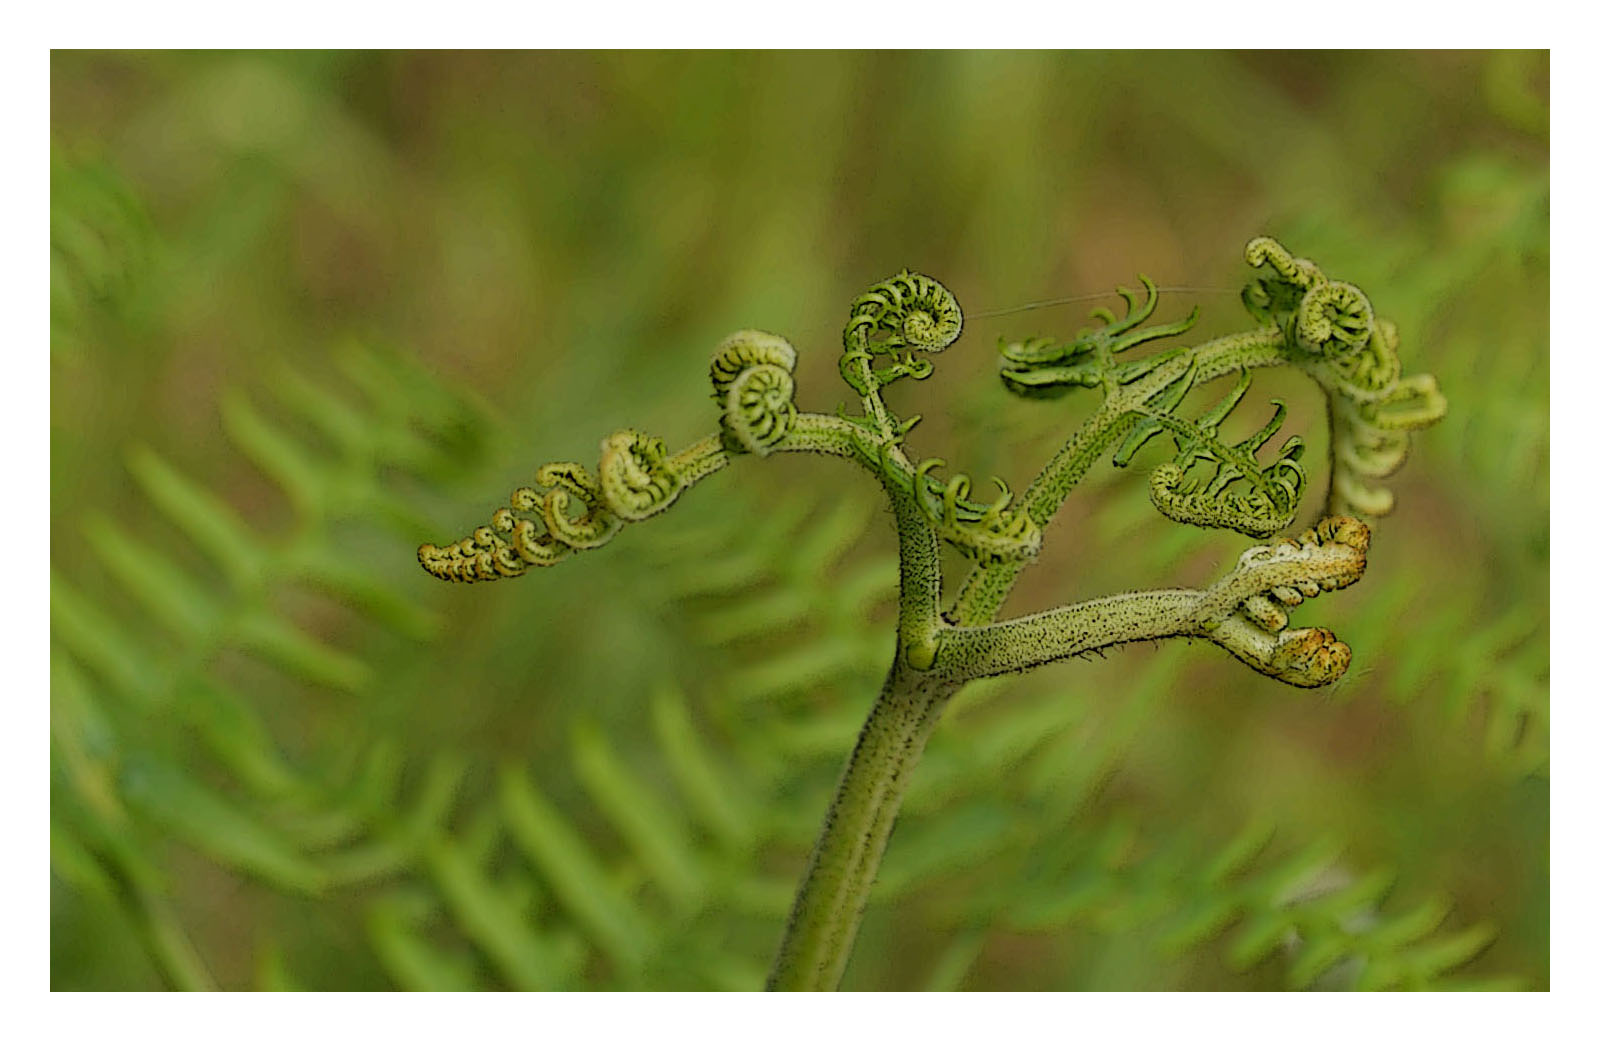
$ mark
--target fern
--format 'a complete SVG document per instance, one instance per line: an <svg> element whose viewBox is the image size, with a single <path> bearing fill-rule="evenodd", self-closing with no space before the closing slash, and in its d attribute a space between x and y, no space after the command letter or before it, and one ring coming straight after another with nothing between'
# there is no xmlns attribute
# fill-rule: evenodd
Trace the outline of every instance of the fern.
<svg viewBox="0 0 1600 1043"><path fill-rule="evenodd" d="M1130 362L1119 357L1132 346L1183 334L1196 319L1140 329L1156 308L1156 289L1146 278L1144 304L1124 289L1125 317L1100 309L1101 324L1065 347L1043 338L1002 346L1003 380L1026 394L1072 387L1098 387L1104 401L1016 501L1001 480L993 503L975 501L968 477L932 478L944 460L908 456L903 440L921 417L899 417L884 402L883 391L900 378L927 379L937 355L959 338L964 316L953 294L935 279L905 270L874 285L854 300L843 334L840 374L861 399L862 413L830 416L796 410L795 351L783 337L749 329L731 335L713 352L709 375L722 430L669 455L663 440L626 428L603 439L595 473L576 463L548 463L472 534L444 547L425 542L416 552L424 569L439 579L473 582L517 577L609 543L623 527L669 510L683 491L743 456L806 452L845 458L880 481L893 509L900 550L896 656L839 783L793 906L769 983L780 988L828 988L839 982L910 775L949 699L968 683L1131 642L1190 635L1212 640L1258 671L1299 687L1319 687L1338 679L1350 664L1350 649L1325 629L1287 629L1289 611L1310 597L1354 584L1365 570L1369 529L1350 513L1387 514L1393 497L1364 483L1391 475L1407 454L1410 432L1440 420L1446 406L1431 375L1402 376L1394 324L1377 318L1364 293L1264 237L1247 244L1244 259L1260 273L1242 292L1256 328ZM1159 429L1174 434L1178 456L1151 474L1151 500L1174 520L1266 537L1290 524L1306 485L1299 439L1292 439L1264 466L1256 455L1283 424L1282 403L1264 427L1237 443L1224 442L1218 429L1244 398L1251 368L1289 365L1308 374L1327 395L1332 444L1330 488L1323 519L1297 539L1250 549L1229 575L1207 589L1131 592L999 623L994 622L1022 568L1041 551L1042 531L1096 459L1116 444L1112 462L1123 466ZM1231 374L1238 380L1222 401L1193 421L1176 412L1192 387ZM941 542L976 565L948 609L942 605Z"/></svg>
<svg viewBox="0 0 1600 1043"><path fill-rule="evenodd" d="M129 324L159 251L154 230L141 202L112 165L84 158L70 157L58 149L51 149L51 325L53 358L82 364L97 338Z"/></svg>
<svg viewBox="0 0 1600 1043"><path fill-rule="evenodd" d="M436 479L459 449L476 446L482 419L392 359L353 349L342 357L342 367L363 396L366 421L349 425L354 403L289 379L280 392L287 407L332 435L332 453L316 451L239 396L229 400L229 432L243 452L276 477L299 512L300 527L284 540L254 530L232 508L149 449L135 448L128 469L155 509L206 561L209 568L159 548L118 519L96 513L83 522L83 555L102 567L117 597L88 594L85 581L60 574L52 580L53 688L61 702L53 716L53 805L62 842L129 883L110 889L141 928L152 954L171 984L202 985L210 982L172 918L153 920L169 883L145 853L163 837L196 849L219 863L290 893L320 895L383 864L369 849L322 859L318 847L370 831L371 808L394 808L390 793L344 789L342 769L375 767L376 748L364 766L321 763L328 751L295 752L273 733L261 702L228 680L226 664L235 651L257 658L291 683L357 696L372 683L372 670L363 659L312 636L270 603L271 592L301 587L334 598L407 639L431 636L437 624L400 591L373 578L336 539L332 524L384 516L405 538L426 522L406 501L351 478L390 466Z"/></svg>
<svg viewBox="0 0 1600 1043"><path fill-rule="evenodd" d="M1181 842L1142 856L1130 855L1138 841L1124 823L1112 823L1100 833L1077 831L1072 838L1085 855L1078 861L1047 869L1018 883L1010 909L981 906L971 914L975 919L992 916L1012 931L1032 932L1084 927L1110 933L1148 932L1156 949L1170 957L1215 939L1230 969L1240 973L1275 958L1285 987L1299 989L1327 986L1425 989L1469 983L1453 981L1449 975L1482 951L1495 934L1487 923L1441 933L1450 905L1438 899L1426 899L1397 913L1382 907L1394 879L1382 869L1355 876L1340 864L1338 845L1323 840L1281 855L1277 861L1261 861L1272 831L1254 825L1209 855Z"/></svg>
<svg viewBox="0 0 1600 1043"><path fill-rule="evenodd" d="M254 799L230 803L159 762L119 765L121 797L141 823L277 890L325 895L359 886L372 956L395 986L557 988L610 983L624 987L751 988L762 980L764 939L788 904L787 879L750 877L749 862L775 845L798 857L811 827L800 796L823 794L833 750L848 737L855 711L844 703L819 719L836 721L831 737L813 712L783 728L743 728L738 771L763 782L753 791L710 752L723 741L703 735L682 695L666 686L650 700L657 762L671 780L672 794L637 775L638 752L623 756L590 724L571 733L569 775L579 780L599 820L621 846L614 852L592 847L595 826L578 824L538 786L526 765L471 771L459 757L436 759L409 788L400 786L404 761L388 741L326 765L314 780L293 772L257 722L214 723L206 764L233 772L234 786ZM893 903L983 867L1018 863L1030 837L1048 836L1087 801L1150 706L1135 699L1122 744L1099 741L1099 770L1058 748L1084 725L1084 704L1054 697L963 727L1002 693L992 685L951 722L956 744L932 750L903 827L906 842L886 866L878 901ZM871 516L847 499L822 516L751 531L716 514L661 545L642 544L662 604L689 607L682 633L707 648L758 649L798 630L825 636L858 634L893 591L892 557L850 555ZM780 719L784 693L846 691L882 665L872 641L844 640L818 670L767 693ZM954 921L975 924L940 972L950 977L1015 922L967 908ZM202 958L190 947L161 957L171 984L210 986ZM192 507L200 493L146 462L157 500ZM263 966L290 983L298 979L288 950L274 943L264 949ZM695 550L716 546L730 565L724 576L686 567ZM191 705L214 714L240 699L212 682ZM262 579L282 569L271 549L259 548L260 568L223 570ZM707 693L725 725L752 704ZM991 792L991 780L1009 774L1028 784L1013 800ZM1153 697L1171 682L1171 658L1141 689ZM106 658L137 674L152 669L136 654ZM174 926L147 926L147 943L158 951ZM1078 799L1061 802L1061 766L1068 765ZM727 693L748 692L750 677L734 670L725 682ZM58 621L58 637L70 644L85 626ZM77 691L81 677L57 679L58 698ZM102 619L87 632L115 636L118 628ZM859 599L836 597L841 587L861 590ZM57 611L82 609L69 593ZM73 718L57 709L58 736ZM107 856L84 855L91 867Z"/></svg>
<svg viewBox="0 0 1600 1043"><path fill-rule="evenodd" d="M845 194L861 242L927 241L929 213L970 204L941 262L1005 286L1122 261L1090 191L1055 183L1038 163L996 168L962 142L1033 139L1037 109L949 103L1002 70L1018 97L1087 96L1080 88L1116 80L1116 59L829 59L830 76L795 58L765 62L755 95L696 59L668 59L663 81L700 84L703 105L667 106L630 86L622 65L575 59L573 80L603 85L616 125L585 122L558 154L527 148L526 126L563 125L563 102L506 91L519 131L489 144L465 177L428 167L450 204L442 210L394 175L422 154L390 139L382 77L413 60L268 56L62 56L60 81L131 89L84 97L65 90L53 116L52 975L56 987L756 988L865 692L889 662L897 577L882 510L847 486L817 505L777 485L682 491L646 532L499 591L464 591L406 576L407 549L464 521L459 504L525 485L528 446L558 446L595 469L593 392L656 427L668 456L692 442L652 400L688 386L677 344L708 343L752 314L780 314L840 289L836 264L808 265L794 215L824 212L849 156L880 189ZM1290 219L1285 241L1312 243L1328 269L1380 290L1408 357L1428 356L1453 412L1416 450L1424 458L1391 483L1407 511L1374 545L1372 576L1337 597L1340 634L1358 656L1345 679L1310 702L1203 650L1132 650L1077 666L1082 690L1062 693L1049 675L985 680L967 688L930 742L873 894L848 984L856 987L1538 987L1543 959L1537 866L1548 772L1548 182L1539 164L1538 94L1474 97L1470 60L1447 94L1410 92L1363 127L1363 163L1349 164L1315 99L1330 69L1280 68L1274 59L1189 56L1164 77L1126 76L1119 117L1094 123L1084 156L1108 141L1099 126L1153 153L1178 146L1186 180L1221 203L1243 191L1252 202L1237 213L1306 214L1307 171L1340 169L1312 216ZM1134 576L1118 548L1137 544L1141 569L1203 583L1230 567L1238 548L1207 529L1169 524L1122 477L1180 496L1254 493L1256 473L1214 487L1225 452L1272 420L1247 395L1215 431L1183 431L1228 399L1196 384L1105 487L1077 492L1070 553L1044 551L1020 595L1124 589ZM937 401L933 420L897 432L908 443L946 436L953 415L963 450L958 466L902 472L949 550L978 559L1023 545L1005 488L950 473L1013 475L990 433L1004 391L910 386L927 363L961 359L867 351L877 384ZM459 345L517 410L516 428L487 424L432 372L354 350L331 380L294 345L323 344L327 319L404 331L423 351ZM179 443L193 430L164 412L179 389L203 413L211 373L248 388L222 398L228 440L203 466ZM285 97L316 116L319 136L227 138L240 98ZM678 153L652 168L637 151L640 120L674 141L697 138L706 111L759 149ZM863 98L894 115L868 149L831 150L816 131ZM1516 137L1485 119L1471 145L1429 132L1452 123L1414 99L1449 97L1454 116L1520 112ZM1007 443L1058 442L1063 402L1019 406ZM1166 260L1204 256L1197 243L1152 223L1113 238ZM1270 183L1242 173L1264 127L1296 174ZM401 307L366 299L357 273L381 257L384 285L430 288ZM707 428L759 454L784 411ZM1399 62L1339 62L1369 91L1411 83ZM1164 190L1113 156L1119 204ZM1303 429L1307 502L1320 495L1321 454L1338 450ZM645 431L619 488L654 496ZM1520 794L1491 841L1462 826L1492 819L1482 799ZM1404 192L1369 192L1368 173L1404 158ZM283 354L283 371L265 388L236 364ZM1343 454L1373 468L1383 457L1382 437L1350 441ZM1129 344L1117 363L1149 364L1171 341ZM895 178L898 159L935 145L940 162ZM104 136L105 117L136 127L138 149ZM1480 957L1491 902L1504 935ZM1283 438L1269 439L1255 472L1278 463ZM783 381L741 389L753 409ZM1346 764L1386 766L1353 785ZM453 62L409 82L448 82ZM706 229L740 229L731 251ZM1254 112L1253 132L1217 113Z"/></svg>

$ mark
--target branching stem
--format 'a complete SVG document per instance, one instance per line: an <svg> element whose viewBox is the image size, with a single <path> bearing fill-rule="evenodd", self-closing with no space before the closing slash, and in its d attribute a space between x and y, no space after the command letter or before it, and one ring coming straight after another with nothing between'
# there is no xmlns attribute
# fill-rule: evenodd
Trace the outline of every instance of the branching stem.
<svg viewBox="0 0 1600 1043"><path fill-rule="evenodd" d="M1186 366L1193 364L1196 385L1245 369L1278 365L1288 361L1283 336L1277 328L1270 327L1217 338L1195 347L1188 355L1168 361L1131 384L1111 390L1097 410L1048 463L1021 497L1023 508L1041 528L1049 522L1096 461L1133 427L1138 412ZM970 572L947 617L955 625L981 626L995 621L1021 571L1022 563L981 564Z"/></svg>
<svg viewBox="0 0 1600 1043"><path fill-rule="evenodd" d="M669 509L683 491L739 457L806 451L848 459L875 475L889 496L899 541L900 587L896 656L840 779L790 916L768 987L827 990L838 986L914 765L949 699L971 680L1021 671L1119 644L1182 635L1212 641L1261 673L1304 688L1329 684L1349 666L1350 650L1325 629L1288 629L1288 612L1309 597L1354 583L1365 569L1368 529L1350 514L1387 512L1389 492L1364 484L1392 473L1408 449L1408 432L1438 421L1446 404L1430 376L1401 377L1394 325L1377 318L1359 288L1327 279L1316 266L1263 237L1246 245L1245 260L1261 273L1242 296L1257 325L1244 332L1124 360L1122 352L1187 332L1197 317L1151 326L1157 289L1144 278L1145 300L1124 288L1125 316L1097 308L1101 326L1083 329L1073 341L1037 338L1002 345L1001 379L1016 393L1052 395L1073 388L1100 388L1103 402L1015 501L1003 480L992 503L977 501L968 475L933 476L944 460L911 460L901 444L918 417L900 418L885 405L881 391L901 378L924 379L961 331L962 311L950 291L928 276L902 271L857 297L845 328L839 373L861 397L864 416L833 416L796 411L793 348L783 337L751 329L730 334L711 356L711 393L721 409L719 432L671 454L660 439L628 428L604 438L596 472L572 461L546 464L472 535L445 546L422 545L418 561L437 577L462 583L511 578L602 546L625 527ZM1151 502L1173 520L1268 537L1290 524L1305 486L1298 438L1289 439L1270 463L1256 456L1282 425L1283 408L1242 442L1224 442L1219 429L1249 387L1249 370L1287 364L1305 371L1328 394L1333 474L1323 520L1298 538L1250 548L1228 575L1204 590L1158 590L1114 595L1003 622L995 622L1022 569L1039 551L1043 531L1097 460L1109 452L1121 466L1161 431L1176 442L1175 457L1151 471ZM1192 388L1234 373L1236 388L1198 419L1180 416L1176 409ZM976 562L952 605L942 613L941 542Z"/></svg>

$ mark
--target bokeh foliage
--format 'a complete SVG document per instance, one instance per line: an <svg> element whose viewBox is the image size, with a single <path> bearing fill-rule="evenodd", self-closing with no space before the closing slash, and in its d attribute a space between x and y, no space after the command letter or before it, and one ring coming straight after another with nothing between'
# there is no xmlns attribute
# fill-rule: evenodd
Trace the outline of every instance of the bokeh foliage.
<svg viewBox="0 0 1600 1043"><path fill-rule="evenodd" d="M157 54L56 53L52 66L52 982L56 988L756 987L824 803L892 649L893 539L869 480L826 459L745 460L604 550L508 585L446 587L415 566L414 545L465 532L547 459L591 460L601 435L634 424L680 445L713 429L704 360L724 333L752 325L786 334L800 350L800 402L823 411L849 396L835 370L839 326L856 292L906 265L934 274L962 298L969 329L931 381L893 393L927 418L912 437L918 452L1021 485L1083 415L1086 402L1016 402L993 375L995 336L1075 331L1090 303L982 318L1028 300L1108 290L1144 271L1163 285L1238 287L1243 242L1264 232L1362 288L1399 327L1408 371L1436 373L1452 407L1393 483L1400 505L1377 530L1367 579L1303 614L1353 646L1356 666L1332 691L1278 687L1206 647L1136 648L967 691L935 737L910 793L846 988L1548 987L1548 60L1545 54ZM1016 612L1125 589L1214 579L1246 542L1172 525L1144 499L1142 474L1104 470L1071 500L1011 604ZM1313 394L1266 374L1316 458L1325 445ZM1231 295L1203 295L1199 336L1238 327L1243 311Z"/></svg>

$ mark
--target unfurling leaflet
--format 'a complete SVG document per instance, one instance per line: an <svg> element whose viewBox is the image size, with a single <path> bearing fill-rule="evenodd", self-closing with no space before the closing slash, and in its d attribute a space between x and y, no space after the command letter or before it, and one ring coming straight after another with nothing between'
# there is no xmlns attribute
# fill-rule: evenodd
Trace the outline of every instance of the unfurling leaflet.
<svg viewBox="0 0 1600 1043"><path fill-rule="evenodd" d="M1097 308L1090 315L1103 323L1100 327L1083 327L1070 343L1036 337L1017 342L1001 341L1001 378L1009 390L1025 397L1057 398L1075 387L1099 387L1107 391L1147 375L1153 368L1185 350L1178 349L1128 362L1117 362L1115 356L1138 345L1183 334L1199 319L1196 308L1183 320L1141 328L1154 312L1160 294L1148 277L1140 276L1145 292L1144 302L1139 304L1134 290L1119 286L1117 292L1125 301L1126 315L1119 321L1108 308Z"/></svg>
<svg viewBox="0 0 1600 1043"><path fill-rule="evenodd" d="M1300 460L1304 446L1298 436L1287 440L1272 463L1263 466L1255 454L1281 429L1286 413L1283 403L1273 399L1274 414L1258 431L1235 443L1223 442L1218 429L1241 402L1250 385L1249 371L1240 371L1234 389L1206 414L1192 421L1171 414L1153 413L1143 419L1152 427L1135 427L1113 460L1124 465L1155 426L1166 429L1174 438L1178 453L1173 461L1155 467L1149 478L1150 497L1158 510L1172 520L1203 527L1226 528L1259 538L1269 536L1291 524L1307 482Z"/></svg>
<svg viewBox="0 0 1600 1043"><path fill-rule="evenodd" d="M944 484L931 477L930 471L946 464L943 460L933 458L922 461L916 473L914 485L918 506L933 525L934 531L964 555L981 563L1021 562L1036 556L1042 544L1042 533L1036 524L1025 514L1010 508L1013 497L1008 485L999 478L993 479L1000 490L996 502L987 505L969 500L971 482L968 476L959 473Z"/></svg>
<svg viewBox="0 0 1600 1043"><path fill-rule="evenodd" d="M1330 281L1312 261L1293 257L1277 241L1262 236L1246 246L1246 261L1264 272L1243 291L1244 306L1261 322L1275 326L1283 333L1287 361L1308 373L1329 397L1331 475L1325 513L1379 517L1392 510L1393 496L1387 489L1369 482L1390 476L1402 464L1409 450L1410 433L1441 420L1447 408L1431 375L1402 376L1398 331L1393 323L1376 316L1366 295L1350 283Z"/></svg>

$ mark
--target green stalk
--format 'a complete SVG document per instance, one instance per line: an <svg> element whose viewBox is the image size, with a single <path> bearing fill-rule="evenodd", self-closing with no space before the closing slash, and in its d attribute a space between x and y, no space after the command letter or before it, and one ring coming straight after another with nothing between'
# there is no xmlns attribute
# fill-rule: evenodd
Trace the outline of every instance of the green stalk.
<svg viewBox="0 0 1600 1043"><path fill-rule="evenodd" d="M1176 520L1259 535L1265 520L1277 532L1282 499L1299 500L1301 481L1265 507L1223 503L1229 484L1244 478L1266 485L1253 453L1281 422L1281 409L1258 436L1237 444L1219 442L1215 430L1244 394L1245 378L1197 424L1172 412L1193 386L1260 367L1293 364L1307 371L1330 396L1334 474L1328 506L1386 513L1389 494L1359 481L1388 476L1405 456L1406 432L1438 421L1446 405L1429 375L1401 379L1393 325L1374 320L1364 294L1349 284L1333 283L1271 239L1255 239L1245 248L1248 264L1271 271L1244 292L1257 328L1129 362L1116 362L1118 351L1187 331L1194 319L1136 330L1156 307L1156 287L1146 278L1147 302L1122 289L1129 313L1121 320L1098 308L1105 325L1068 345L1030 341L1006 355L1030 388L1099 386L1106 398L1011 507L1009 489L991 507L966 501L966 475L937 486L925 477L942 460L909 458L901 442L917 418L899 419L881 401L884 383L932 373L925 355L941 352L959 336L962 312L947 288L907 270L872 287L852 304L840 374L862 396L865 418L797 412L794 403L794 348L777 335L747 329L729 336L711 357L711 389L722 410L721 431L669 456L661 439L627 428L604 439L597 473L569 461L546 464L472 535L443 547L425 543L417 552L422 567L441 579L466 582L514 577L606 543L625 523L641 521L671 507L683 489L726 466L731 456L807 451L852 460L880 480L893 508L899 544L900 591L895 661L844 769L795 900L768 984L772 990L832 989L838 986L913 769L950 698L970 680L1022 671L1118 644L1180 636L1209 639L1263 674L1303 688L1331 684L1348 668L1351 650L1323 628L1288 629L1288 611L1316 593L1353 584L1364 570L1368 529L1354 517L1327 517L1299 538L1251 548L1230 575L1207 589L1124 593L995 623L1023 567L1038 551L1040 534L1097 459L1131 436L1130 455L1160 426L1181 443L1165 484L1151 486L1157 507ZM941 541L978 561L948 611L942 611ZM1216 465L1209 488L1182 491L1181 511L1172 494L1198 459ZM885 371L872 368L873 354L894 360Z"/></svg>
<svg viewBox="0 0 1600 1043"><path fill-rule="evenodd" d="M860 734L840 780L797 895L766 987L773 991L833 990L839 985L898 811L914 768L956 685L905 669L896 662Z"/></svg>

